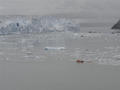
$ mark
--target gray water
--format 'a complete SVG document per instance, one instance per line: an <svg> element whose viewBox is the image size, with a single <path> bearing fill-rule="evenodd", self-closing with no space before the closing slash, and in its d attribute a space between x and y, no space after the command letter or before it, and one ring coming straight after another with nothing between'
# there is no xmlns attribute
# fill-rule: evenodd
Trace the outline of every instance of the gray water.
<svg viewBox="0 0 120 90"><path fill-rule="evenodd" d="M60 62L62 63L38 63L40 64L33 63L35 64L27 63L0 63L0 89L3 90L74 90L72 89L78 90L82 89L83 90L111 90L116 89L114 90L119 90L120 86L119 87L120 79L120 67L112 66L96 65L92 64L88 65L89 64L82 64L70 63L66 63Z"/></svg>

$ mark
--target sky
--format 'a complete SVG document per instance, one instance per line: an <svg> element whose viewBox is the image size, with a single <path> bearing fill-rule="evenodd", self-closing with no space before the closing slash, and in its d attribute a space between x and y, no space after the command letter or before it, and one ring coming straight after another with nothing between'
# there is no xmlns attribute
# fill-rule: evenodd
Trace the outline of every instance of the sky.
<svg viewBox="0 0 120 90"><path fill-rule="evenodd" d="M88 15L92 17L96 17L94 16L101 17L108 17L119 18L120 16L120 0L0 0L0 15L31 15L41 15L58 14L65 14L84 15Z"/></svg>

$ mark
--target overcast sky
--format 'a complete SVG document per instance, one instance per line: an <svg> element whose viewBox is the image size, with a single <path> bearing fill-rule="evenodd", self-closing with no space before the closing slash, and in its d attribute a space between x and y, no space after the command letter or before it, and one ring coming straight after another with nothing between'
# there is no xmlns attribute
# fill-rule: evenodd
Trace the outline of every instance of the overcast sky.
<svg viewBox="0 0 120 90"><path fill-rule="evenodd" d="M17 14L38 14L42 15L46 14L63 13L83 13L91 15L106 16L119 17L120 15L120 0L0 0L0 14L14 14L12 15Z"/></svg>

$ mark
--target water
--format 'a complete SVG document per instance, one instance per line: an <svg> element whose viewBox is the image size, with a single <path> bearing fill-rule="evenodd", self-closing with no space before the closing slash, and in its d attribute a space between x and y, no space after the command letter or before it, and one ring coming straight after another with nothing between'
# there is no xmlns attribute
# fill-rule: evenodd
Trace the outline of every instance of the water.
<svg viewBox="0 0 120 90"><path fill-rule="evenodd" d="M120 50L119 43L120 45L119 35L115 34L107 33L82 33L64 32L51 32L53 33L31 34L27 34L21 35L23 34L18 35L14 34L15 35L9 35L1 36L0 42L0 50L1 54L0 55L1 59L0 62L4 62L28 63L34 63L53 62L55 63L60 62L74 62L78 59L81 59L85 61L92 61L92 63L104 64L115 65L120 65L120 61L118 56L120 55Z"/></svg>
<svg viewBox="0 0 120 90"><path fill-rule="evenodd" d="M0 50L1 54L0 55L1 59L0 62L6 62L27 63L31 63L54 62L64 61L65 62L74 62L78 59L81 59L85 61L92 61L93 63L104 64L115 65L119 65L120 63L119 57L115 57L117 56L115 55L119 56L120 52L119 47L120 42L119 39L119 34L112 34L110 28L109 30L110 23L108 26L104 26L104 22L103 24L96 24L96 26L86 23L83 25L81 25L81 19L74 19L50 16L43 16L45 17L37 16L1 16L1 29ZM112 47L110 48L105 48L107 47Z"/></svg>

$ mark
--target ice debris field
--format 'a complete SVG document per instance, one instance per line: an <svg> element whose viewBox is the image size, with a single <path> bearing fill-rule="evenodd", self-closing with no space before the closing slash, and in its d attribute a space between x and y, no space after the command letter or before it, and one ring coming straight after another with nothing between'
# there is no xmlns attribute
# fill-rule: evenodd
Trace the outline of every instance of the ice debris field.
<svg viewBox="0 0 120 90"><path fill-rule="evenodd" d="M1 16L0 19L0 63L6 62L9 63L48 63L46 62L53 63L63 63L65 62L70 63L74 62L79 59L85 61L90 61L93 63L103 64L114 65L120 65L120 36L117 32L117 34L113 34L109 32L108 33L98 32L94 33L84 32L79 32L81 31L80 24L70 19L62 18L47 16L43 17L35 16L34 17L28 16L27 17L23 16Z"/></svg>

